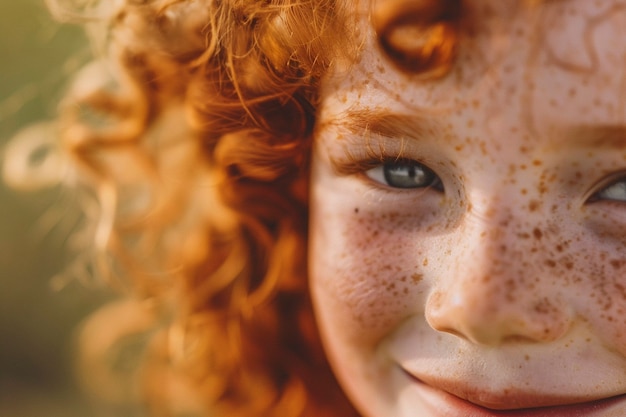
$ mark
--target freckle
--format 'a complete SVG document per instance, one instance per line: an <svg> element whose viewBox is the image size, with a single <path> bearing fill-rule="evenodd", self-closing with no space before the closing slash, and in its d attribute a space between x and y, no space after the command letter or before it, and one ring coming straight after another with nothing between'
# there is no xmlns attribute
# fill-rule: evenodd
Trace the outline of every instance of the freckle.
<svg viewBox="0 0 626 417"><path fill-rule="evenodd" d="M480 107L480 101L476 99L473 99L471 103L472 107L476 109Z"/></svg>
<svg viewBox="0 0 626 417"><path fill-rule="evenodd" d="M472 119L468 120L467 125L468 128L472 128L474 125L474 121L475 120Z"/></svg>
<svg viewBox="0 0 626 417"><path fill-rule="evenodd" d="M428 258L424 258L423 263L422 262L423 266L427 266L428 264Z"/></svg>
<svg viewBox="0 0 626 417"><path fill-rule="evenodd" d="M526 190L528 189L523 188L522 190L521 188L521 193L522 195L526 195L528 191Z"/></svg>
<svg viewBox="0 0 626 417"><path fill-rule="evenodd" d="M528 167L524 164L522 164L518 167L520 167L520 169L524 170Z"/></svg>
<svg viewBox="0 0 626 417"><path fill-rule="evenodd" d="M358 208L354 208L354 213L356 213L354 214L359 213L359 208L357 207Z"/></svg>
<svg viewBox="0 0 626 417"><path fill-rule="evenodd" d="M546 193L548 189L544 182L541 182L538 187L538 190L540 194L544 194Z"/></svg>
<svg viewBox="0 0 626 417"><path fill-rule="evenodd" d="M455 146L455 150L458 151L462 151L464 147L464 145L460 144L462 145L459 145Z"/></svg>
<svg viewBox="0 0 626 417"><path fill-rule="evenodd" d="M530 211L533 212L537 210L540 207L541 203L540 201L536 200L531 200L528 206Z"/></svg>
<svg viewBox="0 0 626 417"><path fill-rule="evenodd" d="M488 153L487 148L488 148L486 143L484 142L486 141L481 141L479 145L482 153L482 155L488 155Z"/></svg>
<svg viewBox="0 0 626 417"><path fill-rule="evenodd" d="M540 160L534 159L536 160L532 160L534 161L532 162L534 166L538 166L542 165L542 161Z"/></svg>
<svg viewBox="0 0 626 417"><path fill-rule="evenodd" d="M413 283L419 283L423 278L423 274L415 273L411 276Z"/></svg>
<svg viewBox="0 0 626 417"><path fill-rule="evenodd" d="M610 264L616 269L620 268L622 264L622 261L618 259L614 259L610 261Z"/></svg>
<svg viewBox="0 0 626 417"><path fill-rule="evenodd" d="M622 299L626 299L626 288L625 286L619 283L615 283L614 286L615 288L619 293L622 298ZM617 312L621 312L621 310Z"/></svg>
<svg viewBox="0 0 626 417"><path fill-rule="evenodd" d="M538 228L536 228L533 230L533 234L536 239L541 239L543 235L542 231Z"/></svg>
<svg viewBox="0 0 626 417"><path fill-rule="evenodd" d="M545 265L546 265L551 268L555 267L556 266L556 262L553 260L550 259L545 261Z"/></svg>

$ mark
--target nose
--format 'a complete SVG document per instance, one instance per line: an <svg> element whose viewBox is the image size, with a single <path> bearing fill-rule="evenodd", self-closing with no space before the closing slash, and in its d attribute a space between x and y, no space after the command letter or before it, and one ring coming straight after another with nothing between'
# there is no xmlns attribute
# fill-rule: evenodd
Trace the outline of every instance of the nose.
<svg viewBox="0 0 626 417"><path fill-rule="evenodd" d="M426 303L426 318L430 326L436 330L456 335L476 344L493 345L514 342L550 342L558 339L566 333L571 324L571 315L565 301L565 297L559 284L558 270L546 254L545 246L550 238L538 227L533 227L527 215L516 216L513 210L501 209L490 210L482 216L468 214L459 227L458 231L449 236L448 246L455 259L446 263L450 266L442 270Z"/></svg>

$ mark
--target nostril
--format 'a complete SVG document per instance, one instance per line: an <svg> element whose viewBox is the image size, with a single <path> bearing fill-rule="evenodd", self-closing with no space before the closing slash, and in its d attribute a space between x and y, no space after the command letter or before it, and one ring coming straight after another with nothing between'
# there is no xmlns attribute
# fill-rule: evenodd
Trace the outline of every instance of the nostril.
<svg viewBox="0 0 626 417"><path fill-rule="evenodd" d="M434 330L436 330L443 333L447 333L462 339L469 340L471 341L465 334L451 327L441 327Z"/></svg>
<svg viewBox="0 0 626 417"><path fill-rule="evenodd" d="M447 73L452 64L456 50L458 35L458 22L460 14L460 0L378 0L372 16L372 22L382 49L393 62L404 71L434 77L442 76Z"/></svg>

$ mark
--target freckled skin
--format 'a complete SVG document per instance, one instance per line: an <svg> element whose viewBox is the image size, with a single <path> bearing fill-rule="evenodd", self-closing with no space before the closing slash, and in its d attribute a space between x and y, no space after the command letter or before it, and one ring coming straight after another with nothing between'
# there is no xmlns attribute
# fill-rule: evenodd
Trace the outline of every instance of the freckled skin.
<svg viewBox="0 0 626 417"><path fill-rule="evenodd" d="M365 40L362 59L346 73L339 71L326 80L313 161L311 209L310 282L316 313L329 357L343 386L365 417L425 417L440 415L426 405L407 373L475 403L500 410L586 401L626 394L626 202L597 198L599 192L619 179L612 175L626 170L625 128L612 136L601 130L609 126L626 126L625 94L626 2L614 0L561 0L526 9L521 3L484 0L467 2L467 20L462 27L457 61L447 77L430 81L399 71L380 50L364 16ZM363 173L338 174L329 161L366 156L368 146L424 163L440 178L444 189L396 189L375 182ZM346 111L356 109L429 117L438 127L425 137L384 139L385 146L378 146L375 139L359 141L346 125ZM592 416L626 416L626 399Z"/></svg>

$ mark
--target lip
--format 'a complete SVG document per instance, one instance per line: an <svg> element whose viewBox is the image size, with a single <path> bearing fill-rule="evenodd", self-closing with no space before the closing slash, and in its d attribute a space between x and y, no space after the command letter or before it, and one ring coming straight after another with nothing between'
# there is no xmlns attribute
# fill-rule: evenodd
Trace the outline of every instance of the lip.
<svg viewBox="0 0 626 417"><path fill-rule="evenodd" d="M626 403L626 394L602 398L593 398L545 396L536 393L520 392L508 392L504 394L487 394L475 388L463 387L445 380L431 379L427 383L411 374L404 371L414 384L429 410L433 415L451 417L504 417L508 416L527 417L595 417L606 416L610 409L622 402Z"/></svg>

